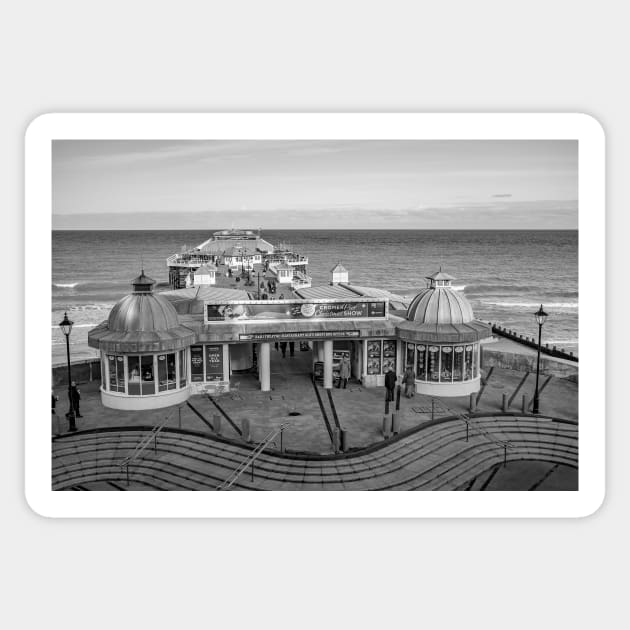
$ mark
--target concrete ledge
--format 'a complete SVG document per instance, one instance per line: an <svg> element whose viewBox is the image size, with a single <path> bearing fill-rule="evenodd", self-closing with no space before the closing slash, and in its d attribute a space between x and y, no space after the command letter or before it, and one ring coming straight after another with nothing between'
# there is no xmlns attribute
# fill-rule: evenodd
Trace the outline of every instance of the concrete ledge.
<svg viewBox="0 0 630 630"><path fill-rule="evenodd" d="M131 396L121 393L108 391L101 389L101 401L104 406L114 409L121 410L130 410L135 411L151 409L159 409L179 404L185 402L190 397L190 389L187 387L181 390L167 391L159 394L147 396Z"/></svg>

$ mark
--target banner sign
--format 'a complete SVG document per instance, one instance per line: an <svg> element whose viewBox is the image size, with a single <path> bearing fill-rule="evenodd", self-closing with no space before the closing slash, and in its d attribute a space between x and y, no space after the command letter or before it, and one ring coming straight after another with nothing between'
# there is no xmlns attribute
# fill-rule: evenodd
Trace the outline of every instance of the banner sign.
<svg viewBox="0 0 630 630"><path fill-rule="evenodd" d="M357 330L345 331L341 331L311 331L289 332L277 332L261 333L239 334L239 340L251 340L255 341L260 340L291 339L304 338L310 339L358 337L361 332Z"/></svg>
<svg viewBox="0 0 630 630"><path fill-rule="evenodd" d="M205 345L206 357L206 381L214 381L223 379L223 345Z"/></svg>
<svg viewBox="0 0 630 630"><path fill-rule="evenodd" d="M358 298L354 300L258 300L246 301L206 302L204 311L205 317L205 323L220 322L244 322L309 320L314 321L333 319L386 319L387 313L388 301L380 298Z"/></svg>
<svg viewBox="0 0 630 630"><path fill-rule="evenodd" d="M204 380L203 350L203 346L190 346L191 368L191 382L200 382Z"/></svg>

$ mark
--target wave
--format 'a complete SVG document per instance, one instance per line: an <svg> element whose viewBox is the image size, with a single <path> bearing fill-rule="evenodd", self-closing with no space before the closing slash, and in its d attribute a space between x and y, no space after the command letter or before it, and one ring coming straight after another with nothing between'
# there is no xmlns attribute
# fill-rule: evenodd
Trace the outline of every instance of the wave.
<svg viewBox="0 0 630 630"><path fill-rule="evenodd" d="M520 302L498 301L480 300L480 303L487 305L496 306L507 308L537 308L540 306L540 302ZM578 302L553 302L543 304L543 309L566 308L578 308Z"/></svg>
<svg viewBox="0 0 630 630"><path fill-rule="evenodd" d="M79 282L74 282L76 283L53 283L52 286L58 288L74 288L80 284Z"/></svg>
<svg viewBox="0 0 630 630"><path fill-rule="evenodd" d="M66 310L71 311L93 311L97 310L100 311L105 310L109 311L115 305L112 301L107 303L91 303L71 306Z"/></svg>
<svg viewBox="0 0 630 630"><path fill-rule="evenodd" d="M458 291L463 291L466 289L466 285L452 285L451 289Z"/></svg>
<svg viewBox="0 0 630 630"><path fill-rule="evenodd" d="M476 285L469 285L466 293L494 294L496 293L500 294L508 292L517 293L526 293L532 291L539 291L541 287L539 286L516 284L478 284Z"/></svg>

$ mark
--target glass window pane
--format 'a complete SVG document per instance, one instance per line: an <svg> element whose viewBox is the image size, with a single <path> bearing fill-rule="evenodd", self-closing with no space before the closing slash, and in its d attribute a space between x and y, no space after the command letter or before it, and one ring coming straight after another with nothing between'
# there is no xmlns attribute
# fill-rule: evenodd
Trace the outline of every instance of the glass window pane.
<svg viewBox="0 0 630 630"><path fill-rule="evenodd" d="M454 348L453 367L453 381L462 381L463 379L464 348L461 346L457 346Z"/></svg>
<svg viewBox="0 0 630 630"><path fill-rule="evenodd" d="M367 351L368 357L367 374L381 374L381 340L369 340L367 343Z"/></svg>
<svg viewBox="0 0 630 630"><path fill-rule="evenodd" d="M464 380L472 380L473 376L473 346L468 344L465 348L465 371Z"/></svg>
<svg viewBox="0 0 630 630"><path fill-rule="evenodd" d="M429 346L428 351L427 380L436 382L439 381L439 347L435 346Z"/></svg>
<svg viewBox="0 0 630 630"><path fill-rule="evenodd" d="M396 372L396 341L392 340L383 340L383 350L382 373L386 374L390 369Z"/></svg>
<svg viewBox="0 0 630 630"><path fill-rule="evenodd" d="M180 379L179 384L180 388L186 387L186 366L185 355L186 351L183 350L178 353L179 359L179 377Z"/></svg>
<svg viewBox="0 0 630 630"><path fill-rule="evenodd" d="M140 387L141 379L140 356L128 356L128 395L140 395L141 391Z"/></svg>
<svg viewBox="0 0 630 630"><path fill-rule="evenodd" d="M162 354L157 356L158 362L157 361L158 377L158 387L159 391L166 391L167 387L167 368L166 355Z"/></svg>
<svg viewBox="0 0 630 630"><path fill-rule="evenodd" d="M169 390L177 388L176 377L176 373L175 360L176 356L175 353L170 353L166 355L167 367L167 387Z"/></svg>
<svg viewBox="0 0 630 630"><path fill-rule="evenodd" d="M441 350L442 351L441 364L441 381L446 382L450 382L452 379L453 351L453 348L449 346L443 346Z"/></svg>
<svg viewBox="0 0 630 630"><path fill-rule="evenodd" d="M478 374L479 351L479 344L474 344L473 349L473 377L476 378Z"/></svg>
<svg viewBox="0 0 630 630"><path fill-rule="evenodd" d="M426 346L422 345L416 345L416 353L417 361L415 370L417 379L425 381L427 380L426 369Z"/></svg>
<svg viewBox="0 0 630 630"><path fill-rule="evenodd" d="M106 389L113 391L117 391L116 368L116 357L112 355L108 355L107 360L109 373L108 378L108 382L106 385Z"/></svg>
<svg viewBox="0 0 630 630"><path fill-rule="evenodd" d="M153 356L151 355L141 357L142 391L142 395L151 395L156 393L153 369Z"/></svg>

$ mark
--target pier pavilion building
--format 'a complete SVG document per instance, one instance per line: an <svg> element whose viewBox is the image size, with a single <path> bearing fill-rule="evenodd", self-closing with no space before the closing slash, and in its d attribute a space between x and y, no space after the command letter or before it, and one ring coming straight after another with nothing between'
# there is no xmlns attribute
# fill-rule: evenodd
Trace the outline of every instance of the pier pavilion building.
<svg viewBox="0 0 630 630"><path fill-rule="evenodd" d="M133 292L120 300L112 309L107 320L89 332L89 345L100 350L102 379L101 396L104 406L119 409L156 409L184 402L191 394L229 391L232 374L254 370L262 391L272 390L270 358L272 343L293 342L312 353L313 372L327 389L333 386L336 368L342 355L350 357L352 376L366 387L382 386L388 370L400 377L409 364L416 372L416 392L439 396L462 396L480 389L480 343L492 336L490 326L474 319L473 310L463 294L451 288L452 277L442 271L427 277L428 286L410 300L381 289L350 284L347 270L339 263L332 269L330 284L285 292L287 299L258 299L260 291L226 287L203 281L213 270L196 275L200 285L154 294L154 282L143 273L132 281Z"/></svg>

